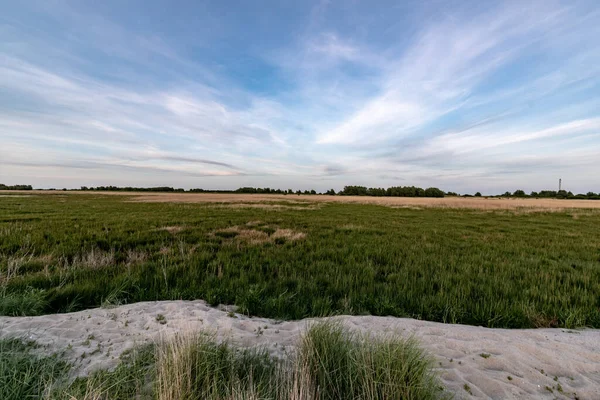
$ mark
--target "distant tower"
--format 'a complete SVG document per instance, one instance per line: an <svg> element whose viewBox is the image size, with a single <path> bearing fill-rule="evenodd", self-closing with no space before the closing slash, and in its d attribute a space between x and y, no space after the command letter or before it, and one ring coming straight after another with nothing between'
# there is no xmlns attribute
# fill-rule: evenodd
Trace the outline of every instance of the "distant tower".
<svg viewBox="0 0 600 400"><path fill-rule="evenodd" d="M559 177L559 193L561 190L562 178L561 180Z"/></svg>

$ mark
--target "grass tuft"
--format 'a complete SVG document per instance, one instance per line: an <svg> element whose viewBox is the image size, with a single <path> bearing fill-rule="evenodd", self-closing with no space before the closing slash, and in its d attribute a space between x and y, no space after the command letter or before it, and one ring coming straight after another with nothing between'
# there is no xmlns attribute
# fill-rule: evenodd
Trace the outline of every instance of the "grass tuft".
<svg viewBox="0 0 600 400"><path fill-rule="evenodd" d="M302 392L313 392L310 398L329 399L432 399L441 397L435 375L432 372L432 362L418 346L415 341L391 337L379 338L360 335L346 329L339 323L317 323L305 335L298 351L297 372L300 381L307 381L302 388Z"/></svg>
<svg viewBox="0 0 600 400"><path fill-rule="evenodd" d="M1 339L0 344L0 399L7 400L16 400L44 398L52 392L54 386L64 381L70 368L68 364L60 360L55 356L39 356L34 350L34 346L30 343L25 343L16 339Z"/></svg>

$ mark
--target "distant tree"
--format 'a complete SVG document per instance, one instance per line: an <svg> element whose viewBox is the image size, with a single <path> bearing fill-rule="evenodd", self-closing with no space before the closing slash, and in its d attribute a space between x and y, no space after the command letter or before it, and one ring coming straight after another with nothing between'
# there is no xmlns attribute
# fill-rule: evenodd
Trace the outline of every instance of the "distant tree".
<svg viewBox="0 0 600 400"><path fill-rule="evenodd" d="M530 197L537 197L535 198L539 197L539 194L537 192L533 191L530 193Z"/></svg>
<svg viewBox="0 0 600 400"><path fill-rule="evenodd" d="M334 189L330 189L326 191L326 194L329 195L336 195L336 193Z"/></svg>
<svg viewBox="0 0 600 400"><path fill-rule="evenodd" d="M516 190L513 194L514 197L526 197L526 195L524 191L522 190Z"/></svg>
<svg viewBox="0 0 600 400"><path fill-rule="evenodd" d="M8 185L0 184L0 190L33 190L32 186L30 185Z"/></svg>
<svg viewBox="0 0 600 400"><path fill-rule="evenodd" d="M385 196L386 194L386 190L382 188L371 188L367 189L367 195L372 196L379 196L377 197Z"/></svg>
<svg viewBox="0 0 600 400"><path fill-rule="evenodd" d="M342 191L341 193L342 195L353 196L365 196L369 193L367 193L367 188L364 186L345 186Z"/></svg>
<svg viewBox="0 0 600 400"><path fill-rule="evenodd" d="M310 194L314 195L318 194L317 193L314 189L310 191Z"/></svg>
<svg viewBox="0 0 600 400"><path fill-rule="evenodd" d="M480 197L483 195L479 192L476 192L474 196L476 197Z"/></svg>
<svg viewBox="0 0 600 400"><path fill-rule="evenodd" d="M510 197L512 196L510 192L507 191L501 196L506 197Z"/></svg>
<svg viewBox="0 0 600 400"><path fill-rule="evenodd" d="M543 190L538 193L539 198L540 197L545 198L555 198L558 196L558 192L556 191Z"/></svg>
<svg viewBox="0 0 600 400"><path fill-rule="evenodd" d="M440 198L444 197L444 192L437 188L431 187L426 189L425 188L424 195L426 197L436 197Z"/></svg>

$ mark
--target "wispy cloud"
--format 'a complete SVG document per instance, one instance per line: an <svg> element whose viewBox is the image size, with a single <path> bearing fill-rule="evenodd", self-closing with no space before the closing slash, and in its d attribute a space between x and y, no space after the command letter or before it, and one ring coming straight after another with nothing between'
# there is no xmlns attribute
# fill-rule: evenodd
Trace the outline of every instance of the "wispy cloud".
<svg viewBox="0 0 600 400"><path fill-rule="evenodd" d="M363 108L331 130L323 132L319 139L319 143L362 144L402 137L413 133L414 129L463 107L485 78L489 76L515 58L519 53L527 50L528 46L540 40L563 15L564 11L552 11L541 14L539 9L505 9L501 7L468 21L445 17L423 32L400 58L387 61L392 66L383 79L381 95L368 99Z"/></svg>
<svg viewBox="0 0 600 400"><path fill-rule="evenodd" d="M507 184L529 187L553 182L557 174L569 174L584 192L599 174L600 124L596 94L600 88L600 43L589 38L600 37L600 13L593 1L557 2L532 2L404 4L387 7L385 15L359 4L330 1L296 5L290 12L273 6L269 14L241 6L229 14L226 6L208 2L170 11L154 6L141 11L133 4L81 5L62 2L10 5L0 20L0 81L0 181L65 186L120 183L226 187L253 185L326 189L356 183L376 186L394 184L439 185L449 190L515 190Z"/></svg>

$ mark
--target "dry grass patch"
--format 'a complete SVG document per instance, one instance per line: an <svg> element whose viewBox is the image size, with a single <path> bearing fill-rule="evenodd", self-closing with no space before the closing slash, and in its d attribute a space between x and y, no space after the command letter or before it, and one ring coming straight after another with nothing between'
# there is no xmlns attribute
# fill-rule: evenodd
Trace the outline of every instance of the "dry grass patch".
<svg viewBox="0 0 600 400"><path fill-rule="evenodd" d="M70 262L66 257L61 260L62 267L68 269L82 267L92 269L98 269L115 264L115 251L113 250L107 252L94 247L91 250L74 256Z"/></svg>
<svg viewBox="0 0 600 400"><path fill-rule="evenodd" d="M316 210L322 207L318 204L314 204L306 206L283 205L281 204L259 203L235 203L225 204L220 203L216 204L212 204L210 207L216 208L235 209L259 209L280 211L285 210L296 210L305 211Z"/></svg>
<svg viewBox="0 0 600 400"><path fill-rule="evenodd" d="M129 266L142 263L147 259L148 255L146 252L138 251L130 249L128 251L127 249L126 264Z"/></svg>
<svg viewBox="0 0 600 400"><path fill-rule="evenodd" d="M12 279L19 275L19 271L24 264L32 260L33 257L30 255L26 255L22 256L18 256L6 257L5 260L0 259L0 267L5 261L6 265L0 268L0 285L5 285Z"/></svg>
<svg viewBox="0 0 600 400"><path fill-rule="evenodd" d="M184 228L185 227L179 226L165 226L167 227L162 227L157 230L163 230L168 232L174 234L181 232Z"/></svg>
<svg viewBox="0 0 600 400"><path fill-rule="evenodd" d="M231 227L219 230L213 233L213 235L239 243L244 243L254 245L269 243L282 243L286 241L297 241L305 238L307 234L288 229L261 227L263 229L251 229L248 227L238 226Z"/></svg>
<svg viewBox="0 0 600 400"><path fill-rule="evenodd" d="M522 199L510 198L477 198L471 197L467 198L457 197L433 198L383 197L355 196L305 195L298 196L267 194L203 194L181 193L147 193L105 192L104 194L120 195L134 197L129 201L140 202L209 203L218 203L229 208L242 207L280 209L294 206L283 206L279 204L264 204L270 202L305 203L311 203L316 206L325 203L351 203L370 204L394 207L411 206L425 208L446 208L496 210L509 210L525 208L540 209L544 211L562 211L566 209L600 209L600 201L594 200L578 200L540 199L526 198ZM299 207L297 209L310 210L312 206Z"/></svg>
<svg viewBox="0 0 600 400"><path fill-rule="evenodd" d="M159 251L160 254L163 255L167 255L171 253L171 247L163 246Z"/></svg>
<svg viewBox="0 0 600 400"><path fill-rule="evenodd" d="M287 240L292 241L300 240L305 238L306 234L302 232L297 232L290 229L277 229L271 236L271 238L275 240L279 238L283 238Z"/></svg>

